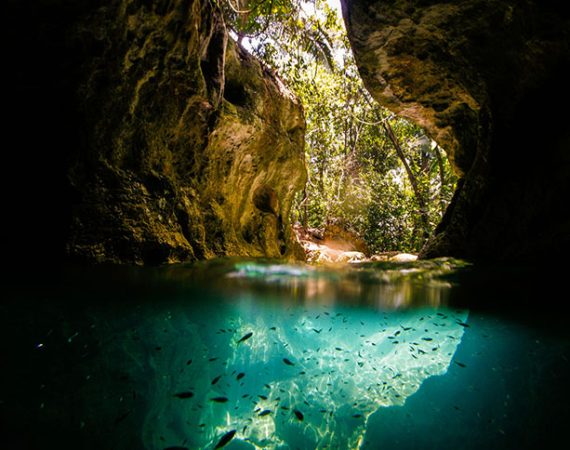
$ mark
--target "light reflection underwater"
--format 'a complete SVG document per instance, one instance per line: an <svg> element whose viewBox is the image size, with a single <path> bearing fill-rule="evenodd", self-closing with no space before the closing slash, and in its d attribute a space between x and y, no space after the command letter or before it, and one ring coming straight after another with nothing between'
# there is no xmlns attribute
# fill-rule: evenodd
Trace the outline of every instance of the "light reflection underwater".
<svg viewBox="0 0 570 450"><path fill-rule="evenodd" d="M240 291L230 301L197 310L180 308L161 317L151 316L137 329L146 336L141 341L123 340L125 353L135 361L149 360L144 372L133 370L132 378L144 376L149 385L149 410L146 415L143 436L144 446L149 449L165 449L165 443L191 448L213 448L226 433L236 431L228 448L284 449L289 448L359 448L365 433L368 417L380 408L404 404L407 398L416 392L427 378L446 373L467 326L468 311L425 305L418 309L361 308L329 301L286 305L271 301L255 292ZM296 266L245 263L236 265L219 287L231 290L235 280L255 281L258 286L279 284L286 289L318 283L333 275L324 271ZM144 347L145 343L162 348L160 353ZM184 398L175 397L180 392L189 394ZM446 284L436 286L439 291L445 290ZM162 331L168 324L168 334Z"/></svg>

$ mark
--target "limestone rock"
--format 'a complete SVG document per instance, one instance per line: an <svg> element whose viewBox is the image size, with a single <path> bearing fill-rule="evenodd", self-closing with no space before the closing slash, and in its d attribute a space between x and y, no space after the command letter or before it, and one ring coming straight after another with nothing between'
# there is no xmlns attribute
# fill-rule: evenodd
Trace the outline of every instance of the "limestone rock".
<svg viewBox="0 0 570 450"><path fill-rule="evenodd" d="M220 12L212 3L200 0L114 1L107 0L86 8L72 21L67 34L77 73L76 79L68 80L76 94L74 103L79 115L79 137L68 174L74 200L67 246L68 255L83 260L100 262L153 264L229 255L280 257L295 254L288 218L294 194L303 186L306 176L303 148L305 124L302 106L277 77L229 38Z"/></svg>
<svg viewBox="0 0 570 450"><path fill-rule="evenodd" d="M457 192L434 237L423 250L423 256L451 255L479 259L529 259L539 256L566 256L570 246L570 209L566 206L570 197L570 134L565 115L556 112L560 107L564 110L570 101L570 92L567 75L570 64L570 15L564 3L555 1L463 0L454 2L409 0L342 0L345 22L358 67L368 90L381 103L397 113L420 124L447 152L460 179Z"/></svg>

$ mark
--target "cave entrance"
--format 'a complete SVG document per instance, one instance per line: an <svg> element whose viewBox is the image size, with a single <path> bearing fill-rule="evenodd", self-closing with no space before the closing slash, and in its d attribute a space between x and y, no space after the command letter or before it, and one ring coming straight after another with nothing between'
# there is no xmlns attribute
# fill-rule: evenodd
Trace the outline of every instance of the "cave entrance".
<svg viewBox="0 0 570 450"><path fill-rule="evenodd" d="M445 152L419 127L396 116L373 100L362 82L346 33L339 0L285 0L278 9L265 8L269 3L252 4L246 0L247 12L226 5L226 13L234 38L278 74L303 104L307 123L305 149L308 183L293 203L291 220L310 260L315 259L311 249L326 244L330 247L333 261L340 252L357 251L367 256L400 253L418 253L435 229L452 197L456 182Z"/></svg>
<svg viewBox="0 0 570 450"><path fill-rule="evenodd" d="M364 256L379 260L386 260L400 253L417 254L441 220L455 190L456 180L445 152L418 126L389 113L378 105L371 103L365 116L361 117L357 114L347 114L344 107L339 132L334 134L335 139L326 146L322 145L323 136L319 136L318 124L311 121L309 109L306 157L309 178L304 191L297 198L292 211L292 222L310 260L319 262L358 261ZM377 121L365 120L376 115ZM351 102L358 102L353 95Z"/></svg>

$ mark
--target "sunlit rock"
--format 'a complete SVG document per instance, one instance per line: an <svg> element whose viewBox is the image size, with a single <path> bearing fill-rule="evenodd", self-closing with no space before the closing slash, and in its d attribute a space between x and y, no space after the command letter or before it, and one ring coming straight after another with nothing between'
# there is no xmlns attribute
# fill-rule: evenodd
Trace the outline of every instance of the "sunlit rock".
<svg viewBox="0 0 570 450"><path fill-rule="evenodd" d="M303 186L306 176L303 149L305 122L301 104L275 75L229 38L220 11L213 3L200 0L139 2L132 0L93 3L81 7L68 32L70 58L75 61L73 78L61 81L72 89L81 122L69 172L73 195L70 234L67 245L68 254L77 259L100 262L154 264L229 255L280 257L294 255L296 248L290 232L289 213L294 194ZM56 14L67 19L66 8L66 2Z"/></svg>

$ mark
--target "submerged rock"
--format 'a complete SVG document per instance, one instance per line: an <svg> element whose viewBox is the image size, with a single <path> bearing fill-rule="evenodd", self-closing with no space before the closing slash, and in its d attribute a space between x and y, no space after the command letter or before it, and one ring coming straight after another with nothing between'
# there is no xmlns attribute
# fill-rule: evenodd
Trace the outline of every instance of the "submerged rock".
<svg viewBox="0 0 570 450"><path fill-rule="evenodd" d="M419 124L446 150L455 170L461 177L456 194L433 238L423 250L423 257L446 255L486 259L530 259L540 256L565 256L570 246L570 212L566 205L570 196L570 174L568 168L570 134L565 115L558 112L561 105L567 105L570 100L567 76L570 59L570 15L562 2L464 0L459 2L419 1L342 0L345 22L357 64L367 88L378 101L398 114Z"/></svg>

